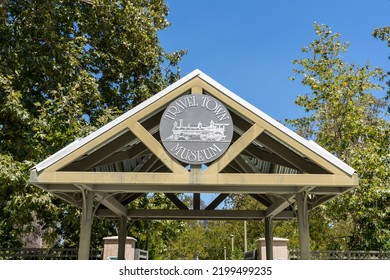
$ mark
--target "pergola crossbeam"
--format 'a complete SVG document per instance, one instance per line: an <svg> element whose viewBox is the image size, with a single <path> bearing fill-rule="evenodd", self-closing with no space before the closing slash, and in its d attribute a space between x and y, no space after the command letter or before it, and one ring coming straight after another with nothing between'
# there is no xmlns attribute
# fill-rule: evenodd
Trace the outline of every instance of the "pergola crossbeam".
<svg viewBox="0 0 390 280"><path fill-rule="evenodd" d="M263 220L265 217L265 210L172 210L150 209L129 209L127 212L127 217L131 219L154 220ZM290 219L296 216L293 211L284 211L278 214L274 219ZM102 217L111 217L114 215L113 212L108 209L102 209L97 211L97 216Z"/></svg>
<svg viewBox="0 0 390 280"><path fill-rule="evenodd" d="M176 186L183 186L183 192L191 188L196 194L198 187L207 186L211 187L208 192L216 192L213 187L219 188L222 186L235 190L232 192L241 191L247 192L246 187L250 188L251 193L257 193L252 190L256 187L268 187L268 192L278 191L278 188L287 187L294 189L304 187L327 187L330 191L333 187L339 191L341 189L350 188L357 185L357 175L353 175L352 178L344 175L324 174L244 174L246 175L225 173L211 174L203 172L199 173L194 173L186 172L188 174L131 172L79 172L60 171L56 172L44 172L40 174L31 172L30 179L32 183L41 185L50 184L84 184L93 186L106 185L114 186L119 185L129 186L129 190L133 190L133 188L144 189L146 192L151 191L165 190L170 186L176 189L173 192L177 192Z"/></svg>

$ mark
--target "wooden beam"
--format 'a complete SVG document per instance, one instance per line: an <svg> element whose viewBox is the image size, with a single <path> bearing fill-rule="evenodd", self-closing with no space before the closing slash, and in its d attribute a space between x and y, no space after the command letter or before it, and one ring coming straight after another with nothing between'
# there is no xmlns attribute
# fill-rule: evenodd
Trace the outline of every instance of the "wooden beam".
<svg viewBox="0 0 390 280"><path fill-rule="evenodd" d="M250 162L249 163L244 160L241 155L238 155L235 159L234 161L246 172L244 173L258 173L258 169Z"/></svg>
<svg viewBox="0 0 390 280"><path fill-rule="evenodd" d="M264 128L254 123L251 128L244 133L239 139L235 141L223 155L206 169L204 173L217 173L224 169L229 163L233 160L255 139L264 131Z"/></svg>
<svg viewBox="0 0 390 280"><path fill-rule="evenodd" d="M229 195L230 194L223 193L219 195L204 209L207 210L213 210L221 204L219 203L222 203Z"/></svg>
<svg viewBox="0 0 390 280"><path fill-rule="evenodd" d="M132 195L128 197L121 201L122 206L123 205L127 205L134 201L146 193L132 193L134 194L130 194Z"/></svg>
<svg viewBox="0 0 390 280"><path fill-rule="evenodd" d="M190 91L192 87L199 84L198 81L201 80L197 77L193 78L195 79L190 80L178 87L174 89L169 89L169 87L164 90L165 91L169 90L169 94L167 94L156 100L154 102L143 108L133 115L133 119L138 121L142 121L147 120L151 117L156 115L157 112L159 112L167 106L168 104L184 94L186 94Z"/></svg>
<svg viewBox="0 0 390 280"><path fill-rule="evenodd" d="M202 94L203 91L201 87L196 85L197 86L192 87L191 90L191 94Z"/></svg>
<svg viewBox="0 0 390 280"><path fill-rule="evenodd" d="M129 131L126 132L115 139L109 142L83 159L75 162L64 168L64 170L73 170L77 171L84 170L89 170L89 169L110 156L127 144L134 140L135 136Z"/></svg>
<svg viewBox="0 0 390 280"><path fill-rule="evenodd" d="M152 155L146 163L145 163L140 171L145 172L149 172L155 164L159 161L157 157L156 156L152 154Z"/></svg>
<svg viewBox="0 0 390 280"><path fill-rule="evenodd" d="M269 260L273 260L273 237L272 218L270 217L266 217L265 220L265 233L266 251L266 259Z"/></svg>
<svg viewBox="0 0 390 280"><path fill-rule="evenodd" d="M235 111L229 110L234 126L239 128L241 130L245 131L249 129L252 126L253 122L252 120L246 119L245 120L245 116L239 116Z"/></svg>
<svg viewBox="0 0 390 280"><path fill-rule="evenodd" d="M111 210L119 216L128 216L126 215L127 211L127 208L124 206L117 200L112 196L108 195L107 193L99 192L95 192L95 194L101 204L105 206L109 209Z"/></svg>
<svg viewBox="0 0 390 280"><path fill-rule="evenodd" d="M104 192L95 191L90 185L84 184L77 184L81 190L82 189L83 189L90 192L93 192L95 197L98 201L98 202L106 207L112 211L119 216L126 216L126 214L127 208L120 202L111 194Z"/></svg>
<svg viewBox="0 0 390 280"><path fill-rule="evenodd" d="M281 143L277 141L265 133L257 139L264 145L285 160L300 170L306 173L315 174L325 174L329 172L318 166L306 160L290 149Z"/></svg>
<svg viewBox="0 0 390 280"><path fill-rule="evenodd" d="M307 198L306 200L307 193L305 192L301 192L296 195L297 212L298 214L297 219L298 217L298 223L300 251L300 259L303 260L311 260L310 245L309 222L308 209Z"/></svg>
<svg viewBox="0 0 390 280"><path fill-rule="evenodd" d="M175 195L177 194L171 193L164 193L167 198L173 203L174 203L177 208L183 210L189 210L189 208Z"/></svg>
<svg viewBox="0 0 390 280"><path fill-rule="evenodd" d="M214 186L208 185L200 185L196 186L192 185L185 184L181 185L159 186L155 185L151 186L129 185L95 185L93 189L97 191L108 192L124 192L128 191L133 192L144 192L148 193L153 192L160 192L165 193L169 192L178 193L192 193L196 192L201 193L220 193L224 192L235 193L243 193L241 194L255 193L266 194L270 192L274 194L286 194L294 192L298 192L305 187L287 186L274 186L271 190L269 186L258 186L252 185L244 188L238 185L228 185L230 186L222 185L218 185Z"/></svg>
<svg viewBox="0 0 390 280"><path fill-rule="evenodd" d="M114 185L119 185L128 186L128 190L132 192L137 189L146 191L134 191L139 192L161 191L168 192L178 192L176 186L183 186L183 193L192 188L193 192L204 192L202 191L196 191L198 187L206 186L210 188L208 192L221 193L225 191L214 191L222 187L227 187L229 191L247 193L259 193L255 191L256 187L267 187L268 192L277 192L279 187L291 187L291 190L308 186L319 187L350 188L358 185L358 179L356 173L351 177L345 175L323 174L245 174L245 177L241 174L220 173L216 174L202 173L193 173L187 172L187 174L131 172L70 172L66 171L48 172L44 172L38 175L35 171L31 171L30 182L43 186L47 184L83 184L96 186L103 185L107 186ZM173 187L172 191L169 188Z"/></svg>
<svg viewBox="0 0 390 280"><path fill-rule="evenodd" d="M138 122L129 122L128 125L130 130L148 147L150 151L160 159L172 172L177 173L189 173L186 169L168 154L159 142Z"/></svg>
<svg viewBox="0 0 390 280"><path fill-rule="evenodd" d="M193 209L196 210L200 210L200 193L193 193Z"/></svg>
<svg viewBox="0 0 390 280"><path fill-rule="evenodd" d="M54 193L53 195L58 197L63 200L81 209L82 209L83 205L82 203L82 199L79 200L75 199L76 194L71 195L64 193Z"/></svg>
<svg viewBox="0 0 390 280"><path fill-rule="evenodd" d="M80 221L80 228L78 252L78 260L88 260L89 258L91 239L92 227L94 215L94 210L93 206L94 198L94 193L81 189L83 193L83 203Z"/></svg>
<svg viewBox="0 0 390 280"><path fill-rule="evenodd" d="M241 174L245 173L245 172L238 163L234 160L233 160L220 172L225 173L241 173Z"/></svg>
<svg viewBox="0 0 390 280"><path fill-rule="evenodd" d="M110 164L116 162L123 161L129 159L146 154L148 152L148 148L142 143L138 143L133 147L128 150L124 151L120 151L115 153L103 160L97 163L96 165L101 165Z"/></svg>
<svg viewBox="0 0 390 280"><path fill-rule="evenodd" d="M121 216L118 222L119 225L118 230L118 250L117 259L120 260L125 260L125 253L127 234L127 216Z"/></svg>
<svg viewBox="0 0 390 280"><path fill-rule="evenodd" d="M266 212L266 216L267 218L271 218L277 215L288 207L295 202L295 194L291 194L287 195L282 195L282 198L279 198L275 201L274 201L272 205L267 208Z"/></svg>
<svg viewBox="0 0 390 280"><path fill-rule="evenodd" d="M167 173L170 172L169 168L164 165L161 161L159 161L155 163L150 170L150 172L154 172L159 173L159 172L163 173Z"/></svg>
<svg viewBox="0 0 390 280"><path fill-rule="evenodd" d="M238 169L236 169L230 164L231 165L226 166L222 172L225 173L240 173L240 169L236 170ZM238 167L238 165L235 166Z"/></svg>
<svg viewBox="0 0 390 280"><path fill-rule="evenodd" d="M143 119L139 121L142 125L144 127L149 131L153 129L157 126L159 126L160 121L162 116L164 112L164 108L161 108L161 110L153 115Z"/></svg>
<svg viewBox="0 0 390 280"><path fill-rule="evenodd" d="M230 111L234 111L240 118L256 123L261 126L267 131L274 135L277 140L282 142L287 143L295 150L302 154L303 154L313 162L325 169L328 173L339 174L346 174L345 172L335 165L322 157L304 144L299 141L299 137L297 134L295 138L287 134L286 132L275 127L275 125L262 116L249 109L235 100L231 98L219 89L214 87L210 84L203 80L199 80L199 85L212 96L218 99L225 104L226 108L228 106Z"/></svg>
<svg viewBox="0 0 390 280"><path fill-rule="evenodd" d="M272 203L265 195L257 194L249 194L249 195L262 204L267 207L269 207Z"/></svg>
<svg viewBox="0 0 390 280"><path fill-rule="evenodd" d="M308 206L308 210L311 210L328 201L336 197L336 195L335 194L332 194L328 195L319 195L317 198L317 195L314 201L309 201L311 202Z"/></svg>
<svg viewBox="0 0 390 280"><path fill-rule="evenodd" d="M265 161L287 167L295 169L297 168L290 163L282 158L278 155L277 154L266 151L265 151L261 148L253 144L251 144L244 150L242 154Z"/></svg>
<svg viewBox="0 0 390 280"><path fill-rule="evenodd" d="M184 210L140 209L128 209L128 218L132 219L153 220L261 220L265 218L265 211L261 210ZM290 219L295 217L294 211L286 211L281 213L273 219ZM112 217L112 212L107 209L97 210L97 216L102 217Z"/></svg>
<svg viewBox="0 0 390 280"><path fill-rule="evenodd" d="M325 195L330 194L337 194L339 195L347 192L354 188L352 187L348 188L344 187L316 187L315 189L311 190L311 193L317 194L321 194Z"/></svg>
<svg viewBox="0 0 390 280"><path fill-rule="evenodd" d="M78 192L79 190L77 187L72 184L48 184L40 185L34 184L34 185L54 194L59 193L71 193Z"/></svg>

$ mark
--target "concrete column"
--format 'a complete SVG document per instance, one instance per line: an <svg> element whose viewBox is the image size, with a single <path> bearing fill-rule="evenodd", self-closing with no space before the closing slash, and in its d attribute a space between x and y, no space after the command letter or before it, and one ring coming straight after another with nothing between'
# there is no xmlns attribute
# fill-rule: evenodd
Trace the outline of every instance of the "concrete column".
<svg viewBox="0 0 390 280"><path fill-rule="evenodd" d="M273 234L272 223L272 219L271 217L267 217L266 219L265 217L265 234L266 252L266 259L269 260L273 260Z"/></svg>
<svg viewBox="0 0 390 280"><path fill-rule="evenodd" d="M127 234L127 217L123 216L121 216L119 222L118 242L118 260L125 260L125 250Z"/></svg>
<svg viewBox="0 0 390 280"><path fill-rule="evenodd" d="M79 246L78 257L79 260L88 260L90 251L91 235L93 220L93 209L94 193L86 190L82 190L83 194L83 207L81 215L80 228Z"/></svg>
<svg viewBox="0 0 390 280"><path fill-rule="evenodd" d="M302 193L297 193L296 198L298 217L299 240L300 246L300 256L301 260L309 260L311 259L310 248L310 243L309 224L308 211L307 198L306 200L307 193L305 192L300 192Z"/></svg>

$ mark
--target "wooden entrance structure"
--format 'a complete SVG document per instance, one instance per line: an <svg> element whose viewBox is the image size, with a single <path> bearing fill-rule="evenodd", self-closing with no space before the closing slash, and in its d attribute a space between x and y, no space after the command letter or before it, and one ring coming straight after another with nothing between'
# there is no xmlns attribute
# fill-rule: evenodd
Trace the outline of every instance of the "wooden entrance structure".
<svg viewBox="0 0 390 280"><path fill-rule="evenodd" d="M119 247L118 259L123 259L127 224L128 219L185 219L264 220L266 227L267 258L272 260L272 220L298 218L301 259L310 259L309 226L308 211L329 200L352 189L358 185L358 177L353 169L313 142L302 138L261 111L239 97L200 71L196 70L106 125L84 138L72 143L37 165L31 170L30 181L35 185L82 209L79 251L79 259L88 259L90 243L92 222L95 215L99 217L120 218ZM204 166L187 166L173 158L162 146L159 134L159 125L162 114L170 102L186 94L203 94L212 96L224 104L231 114L234 126L233 140L226 152L218 159ZM127 205L144 194L152 192L164 193L176 206L177 210L166 210L128 209ZM246 194L264 205L266 210L217 210L218 205L231 193ZM219 193L217 197L203 209L200 209L200 193ZM175 194L178 193L193 193L193 209L189 209Z"/></svg>

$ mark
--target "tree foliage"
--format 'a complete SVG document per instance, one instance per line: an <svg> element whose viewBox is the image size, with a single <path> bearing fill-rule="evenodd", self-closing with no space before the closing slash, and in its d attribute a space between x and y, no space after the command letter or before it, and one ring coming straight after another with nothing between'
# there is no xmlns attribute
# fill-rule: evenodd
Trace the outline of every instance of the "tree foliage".
<svg viewBox="0 0 390 280"><path fill-rule="evenodd" d="M185 224L183 221L171 220L135 220L129 222L129 235L136 238L138 248L149 251L149 259L167 259L166 257L169 253L169 244L185 231ZM129 207L135 209L177 209L175 205L162 193L153 193L151 194L145 195L141 198L131 203ZM184 195L178 194L181 200L185 200Z"/></svg>
<svg viewBox="0 0 390 280"><path fill-rule="evenodd" d="M29 168L65 146L77 138L83 136L167 86L179 77L178 63L185 51L167 53L159 44L157 32L168 27L169 23L166 19L169 10L163 0L123 0L119 1L101 0L82 1L64 0L59 1L47 0L37 1L15 0L5 0L0 3L0 231L0 245L5 246L16 245L22 241L17 238L23 232L32 230L27 225L32 224L32 220L37 220L47 236L58 234L66 235L58 225L63 225L67 222L59 223L59 219L69 218L77 214L74 209L67 209L59 200L28 184Z"/></svg>
<svg viewBox="0 0 390 280"><path fill-rule="evenodd" d="M385 26L387 27L377 28L374 30L373 35L374 37L383 41L386 42L388 47L390 48L390 26ZM389 100L390 98L390 70L387 71L387 76L388 80L387 81L387 85L388 89L387 90L387 94L386 99ZM388 111L390 114L390 106L388 106ZM388 58L390 59L390 54Z"/></svg>
<svg viewBox="0 0 390 280"><path fill-rule="evenodd" d="M244 243L243 221L186 221L184 231L169 243L167 250L163 257L166 259L182 259L186 260L195 259L218 260L224 260L226 251L226 259L231 259L235 260L239 259L243 259ZM233 252L232 249L232 241L233 243ZM251 242L251 245L256 243ZM254 244L252 249L255 249Z"/></svg>
<svg viewBox="0 0 390 280"><path fill-rule="evenodd" d="M348 43L340 42L340 34L331 32L328 26L315 24L315 31L318 38L302 50L306 57L292 62L298 67L293 71L302 78L301 83L310 88L311 92L297 97L296 104L304 108L309 116L289 121L296 127L298 131L306 137L314 138L319 144L355 169L359 177L359 187L352 192L328 203L320 209L324 228L331 228L344 224L341 228L345 230L342 235L346 235L348 245L350 249L358 249L377 250L390 248L390 177L390 126L385 116L387 103L385 99L379 95L383 94L383 87L379 81L385 76L383 70L366 65L361 66L343 61L342 54L347 51ZM333 242L338 242L336 236Z"/></svg>

